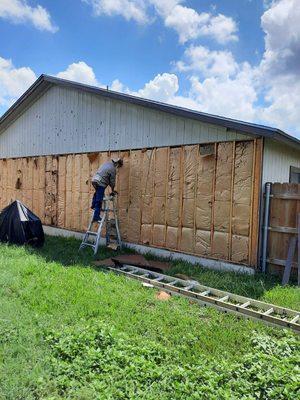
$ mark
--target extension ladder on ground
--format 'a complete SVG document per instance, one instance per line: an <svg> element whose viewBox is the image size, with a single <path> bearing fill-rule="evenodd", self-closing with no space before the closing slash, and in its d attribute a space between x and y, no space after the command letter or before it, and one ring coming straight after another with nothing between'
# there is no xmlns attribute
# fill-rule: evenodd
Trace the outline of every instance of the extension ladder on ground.
<svg viewBox="0 0 300 400"><path fill-rule="evenodd" d="M154 272L134 266L126 265L117 265L114 267L109 267L110 270L147 283L159 288L161 288L170 293L184 296L205 305L214 307L222 311L236 314L248 318L256 319L272 325L289 328L300 334L300 312L259 301L202 285L195 281L188 281Z"/></svg>
<svg viewBox="0 0 300 400"><path fill-rule="evenodd" d="M100 222L93 222L93 213L89 224L88 229L85 234L82 242L78 250L80 250L86 247L92 247L96 256L100 243L101 235L105 227L105 232L106 246L110 247L114 249L121 248L122 244L119 228L116 196L109 195L103 198L102 207L102 213ZM96 230L92 230L94 225L98 225Z"/></svg>

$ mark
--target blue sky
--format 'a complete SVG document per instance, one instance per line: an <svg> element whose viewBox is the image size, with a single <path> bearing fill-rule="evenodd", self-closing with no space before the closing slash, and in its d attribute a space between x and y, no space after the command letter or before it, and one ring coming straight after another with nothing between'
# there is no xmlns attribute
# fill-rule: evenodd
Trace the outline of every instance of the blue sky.
<svg viewBox="0 0 300 400"><path fill-rule="evenodd" d="M300 2L295 0L100 0L0 0L0 115L4 112L41 73L45 73L100 86L108 85L112 89L229 117L257 122L279 127L294 135L300 134L300 68L298 62L300 58Z"/></svg>

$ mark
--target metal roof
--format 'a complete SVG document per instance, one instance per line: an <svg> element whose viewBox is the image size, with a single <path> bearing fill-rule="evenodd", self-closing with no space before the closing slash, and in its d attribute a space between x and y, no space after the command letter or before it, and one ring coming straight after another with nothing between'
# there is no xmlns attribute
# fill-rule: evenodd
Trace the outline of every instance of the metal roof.
<svg viewBox="0 0 300 400"><path fill-rule="evenodd" d="M52 86L56 85L88 92L96 95L134 104L186 118L197 120L202 122L220 126L243 133L252 135L258 137L260 136L282 142L300 150L300 140L290 135L279 129L266 126L232 119L201 112L188 109L152 100L142 98L96 87L71 81L42 74L24 94L4 113L0 119L0 133L39 97Z"/></svg>

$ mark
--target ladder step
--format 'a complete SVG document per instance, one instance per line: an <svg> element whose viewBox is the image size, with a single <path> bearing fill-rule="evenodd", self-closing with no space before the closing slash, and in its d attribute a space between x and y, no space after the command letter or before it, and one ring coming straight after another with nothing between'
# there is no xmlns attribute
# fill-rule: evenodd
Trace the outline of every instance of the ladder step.
<svg viewBox="0 0 300 400"><path fill-rule="evenodd" d="M94 248L95 248L95 245L92 244L87 242L84 242L82 245L82 247L88 246Z"/></svg>
<svg viewBox="0 0 300 400"><path fill-rule="evenodd" d="M89 235L93 236L97 236L98 234L96 232L92 231L87 231L86 233Z"/></svg>
<svg viewBox="0 0 300 400"><path fill-rule="evenodd" d="M246 302L239 307L241 308L247 308L251 303L252 302L248 301Z"/></svg>
<svg viewBox="0 0 300 400"><path fill-rule="evenodd" d="M191 290L195 285L196 284L191 284L189 285L184 287L183 289L186 290Z"/></svg>
<svg viewBox="0 0 300 400"><path fill-rule="evenodd" d="M128 274L135 274L139 271L136 269L129 271Z"/></svg>
<svg viewBox="0 0 300 400"><path fill-rule="evenodd" d="M200 294L200 295L205 296L206 296L210 294L210 290L206 290L208 291L205 291L201 293Z"/></svg>
<svg viewBox="0 0 300 400"><path fill-rule="evenodd" d="M297 323L298 319L299 321L300 315L296 315L290 322L291 323Z"/></svg>
<svg viewBox="0 0 300 400"><path fill-rule="evenodd" d="M223 297L217 300L224 302L225 302L229 300L229 295L227 295Z"/></svg>
<svg viewBox="0 0 300 400"><path fill-rule="evenodd" d="M178 282L178 280L175 280L171 282L167 282L168 285L172 285L173 286L177 284Z"/></svg>
<svg viewBox="0 0 300 400"><path fill-rule="evenodd" d="M163 276L159 276L154 279L154 280L158 282L163 280L165 278Z"/></svg>
<svg viewBox="0 0 300 400"><path fill-rule="evenodd" d="M269 315L273 313L275 311L273 310L275 309L271 308L269 309L262 314L265 315Z"/></svg>

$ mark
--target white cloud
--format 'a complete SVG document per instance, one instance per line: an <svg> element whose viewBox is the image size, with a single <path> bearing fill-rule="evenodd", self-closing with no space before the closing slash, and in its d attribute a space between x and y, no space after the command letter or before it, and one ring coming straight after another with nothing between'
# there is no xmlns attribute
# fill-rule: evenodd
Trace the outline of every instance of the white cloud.
<svg viewBox="0 0 300 400"><path fill-rule="evenodd" d="M165 102L169 102L175 96L179 89L178 77L174 74L166 73L156 75L152 80L151 80L144 85L144 87L136 91L131 90L121 82L117 79L113 81L110 88L111 90L125 93L140 97L151 99L158 101Z"/></svg>
<svg viewBox="0 0 300 400"><path fill-rule="evenodd" d="M244 64L241 70L233 77L211 77L207 78L202 81L197 77L190 78L191 84L190 97L197 103L202 111L215 114L242 120L255 120L257 116L257 112L255 108L255 103L257 100L257 95L254 84L253 77L253 72L251 68L248 64Z"/></svg>
<svg viewBox="0 0 300 400"><path fill-rule="evenodd" d="M265 52L259 69L260 77L260 83L263 87L265 91L265 98L268 104L261 112L261 117L268 123L276 123L278 127L285 129L300 131L300 66L300 4L299 0L276 0L271 3L261 18L262 26L265 33Z"/></svg>
<svg viewBox="0 0 300 400"><path fill-rule="evenodd" d="M182 44L189 40L196 39L202 36L209 36L213 38L218 42L222 44L232 41L238 40L237 34L237 25L233 19L222 14L215 16L209 13L204 12L200 13L191 8L179 5L178 5L173 8L171 12L165 16L165 26L175 29L179 36L179 40Z"/></svg>
<svg viewBox="0 0 300 400"><path fill-rule="evenodd" d="M146 5L144 0L83 0L83 1L92 5L95 16L104 15L113 16L118 15L123 17L127 20L134 20L139 23L143 23L147 22L147 18Z"/></svg>
<svg viewBox="0 0 300 400"><path fill-rule="evenodd" d="M123 17L127 20L134 20L139 23L150 23L153 19L153 10L155 15L163 19L165 26L174 29L179 36L180 43L185 43L186 41L196 39L202 36L208 36L223 44L228 42L237 40L237 25L233 19L222 14L214 15L210 13L202 12L197 12L195 9L181 5L185 0L81 0L86 3L91 4L95 15L106 15L110 16L119 15Z"/></svg>
<svg viewBox="0 0 300 400"><path fill-rule="evenodd" d="M212 51L207 48L203 46L194 46L192 45L186 49L184 53L184 57L185 61L180 60L175 64L178 71L183 72L192 71L196 72L200 72L203 76L207 77L214 76L230 76L235 74L238 69L238 65L234 58L233 54L228 51Z"/></svg>
<svg viewBox="0 0 300 400"><path fill-rule="evenodd" d="M132 92L132 94L151 99L154 99L158 101L165 102L171 98L178 92L179 86L178 82L178 78L175 74L163 73L164 74L159 74L152 80L146 83L144 87L136 92Z"/></svg>
<svg viewBox="0 0 300 400"><path fill-rule="evenodd" d="M83 61L78 61L80 62L74 63L69 65L66 70L58 73L57 77L86 84L96 86L101 86L99 82L97 81L93 68L88 65Z"/></svg>
<svg viewBox="0 0 300 400"><path fill-rule="evenodd" d="M38 29L48 31L54 33L59 29L51 22L51 17L48 11L43 7L39 5L35 7L31 7L25 0L0 0L0 17L8 20L13 23L17 24L29 22L33 25Z"/></svg>
<svg viewBox="0 0 300 400"><path fill-rule="evenodd" d="M0 105L6 107L10 105L21 95L25 92L31 84L35 81L36 77L35 73L28 67L15 68L11 60L0 57Z"/></svg>

